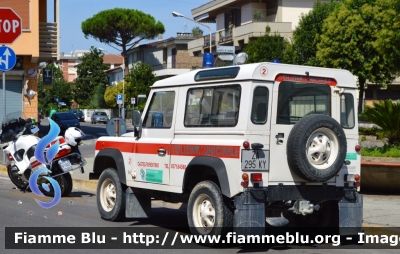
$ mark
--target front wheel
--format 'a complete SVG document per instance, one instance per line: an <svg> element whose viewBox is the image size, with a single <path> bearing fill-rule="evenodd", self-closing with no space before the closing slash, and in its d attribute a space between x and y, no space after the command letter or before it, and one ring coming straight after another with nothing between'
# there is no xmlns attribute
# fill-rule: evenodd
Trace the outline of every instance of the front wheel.
<svg viewBox="0 0 400 254"><path fill-rule="evenodd" d="M125 217L125 203L126 201L125 196L125 192L128 186L122 184L115 169L109 168L104 170L100 177L98 181L97 194L97 204L100 215L102 219L112 221L122 221Z"/></svg>
<svg viewBox="0 0 400 254"><path fill-rule="evenodd" d="M188 222L192 234L197 235L224 235L233 227L233 214L227 205L227 202L222 195L219 187L213 181L202 181L195 186L190 195L188 203L188 208L187 212ZM214 244L211 243L205 243L210 246Z"/></svg>
<svg viewBox="0 0 400 254"><path fill-rule="evenodd" d="M29 183L24 182L24 180L19 176L18 171L19 171L18 167L14 166L8 168L8 173L9 177L12 182L18 189L25 190L28 184Z"/></svg>

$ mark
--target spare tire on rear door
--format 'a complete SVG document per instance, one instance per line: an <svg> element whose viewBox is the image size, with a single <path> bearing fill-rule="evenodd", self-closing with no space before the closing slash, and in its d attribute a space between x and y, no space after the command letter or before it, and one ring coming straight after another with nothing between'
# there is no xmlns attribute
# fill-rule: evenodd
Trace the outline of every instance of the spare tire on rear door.
<svg viewBox="0 0 400 254"><path fill-rule="evenodd" d="M313 182L323 182L328 180L335 176L341 169L345 160L347 147L347 143L345 134L339 123L334 119L328 116L319 114L315 114L304 117L294 125L290 133L287 144L287 152L288 164L291 170L303 179Z"/></svg>

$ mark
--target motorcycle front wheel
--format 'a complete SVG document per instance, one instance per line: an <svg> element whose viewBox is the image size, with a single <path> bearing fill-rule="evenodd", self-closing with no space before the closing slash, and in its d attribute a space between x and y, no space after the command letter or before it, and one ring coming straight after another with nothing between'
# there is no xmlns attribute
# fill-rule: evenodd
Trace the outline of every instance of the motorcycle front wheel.
<svg viewBox="0 0 400 254"><path fill-rule="evenodd" d="M12 182L18 189L25 190L28 184L29 183L24 182L24 180L20 177L18 173L19 169L15 166L8 168L8 173L9 177Z"/></svg>

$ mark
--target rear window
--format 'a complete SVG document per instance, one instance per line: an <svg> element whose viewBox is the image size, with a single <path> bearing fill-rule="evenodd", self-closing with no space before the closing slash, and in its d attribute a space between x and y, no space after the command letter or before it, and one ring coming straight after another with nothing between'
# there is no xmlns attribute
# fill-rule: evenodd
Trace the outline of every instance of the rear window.
<svg viewBox="0 0 400 254"><path fill-rule="evenodd" d="M317 84L298 82L284 81L279 84L278 103L277 124L294 124L296 123L305 116L312 114L321 114L330 116L331 112L331 99L330 92L331 94L330 86L326 84Z"/></svg>

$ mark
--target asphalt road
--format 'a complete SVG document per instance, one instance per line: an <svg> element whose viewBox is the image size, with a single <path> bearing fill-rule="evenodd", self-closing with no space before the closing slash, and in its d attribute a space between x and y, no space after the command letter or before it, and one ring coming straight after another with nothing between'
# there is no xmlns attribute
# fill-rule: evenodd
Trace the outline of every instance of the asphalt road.
<svg viewBox="0 0 400 254"><path fill-rule="evenodd" d="M101 219L97 209L95 190L83 190L79 185L73 192L70 197L63 198L55 207L48 209L41 208L35 201L35 197L46 202L51 198L41 198L30 192L24 193L15 189L6 175L0 174L0 198L1 202L0 209L0 253L55 253L55 250L38 249L22 250L24 249L5 250L5 227L117 227L123 230L129 228L153 227L161 231L181 226L180 233L189 233L186 211L156 205L152 207L152 219L127 219L122 222L109 222ZM168 250L146 249L147 253L193 253L233 253L256 252L281 253L360 253L358 249L345 249L329 250L309 246L293 249L291 247L277 246L257 251L238 249L237 246L226 249L188 250ZM99 136L108 136L105 124L99 124L81 123L81 129L86 135L80 148L84 157L93 157L95 141ZM389 196L376 196L370 210L375 212L364 214L364 219L376 217L385 218L388 214L387 204L397 203L398 199L393 199ZM57 253L140 253L144 251L133 248L128 250L123 249L115 250L102 249L90 250L57 250ZM40 136L46 135L48 131L48 122L45 118L40 125ZM398 253L398 250L369 250L363 249L362 253ZM128 131L134 130L128 123ZM390 219L397 216L389 214ZM384 221L377 221L381 224L385 225ZM392 227L398 225L391 222ZM57 215L60 210L63 215Z"/></svg>
<svg viewBox="0 0 400 254"><path fill-rule="evenodd" d="M5 249L5 227L118 227L121 231L134 228L140 230L144 227L149 227L156 228L156 232L165 232L166 229L175 231L175 227L182 227L179 232L181 234L188 234L189 230L186 218L186 211L177 209L168 208L161 206L153 206L152 211L152 218L148 219L126 219L122 222L110 222L102 220L98 213L95 194L84 190L75 189L70 197L62 198L60 202L55 206L49 209L42 208L35 202L35 198L45 201L49 201L49 197L41 198L30 192L23 193L22 191L15 189L8 178L3 175L0 178L0 198L1 202L0 211L0 253L13 253L17 254L30 253L55 253L55 250L37 249ZM354 249L338 249L340 250L323 249L313 246L298 247L294 250L292 247L278 246L260 250L244 250L233 246L226 249L214 249L168 250L146 249L146 253L189 253L237 253L251 252L286 253L359 253L360 250ZM87 253L91 254L108 253L141 253L144 251L133 248L129 249L110 250L106 249L84 250L80 249L74 250L57 250L56 253ZM398 250L362 250L362 253L398 253ZM198 246L193 244L192 247ZM58 212L62 212L61 216Z"/></svg>

